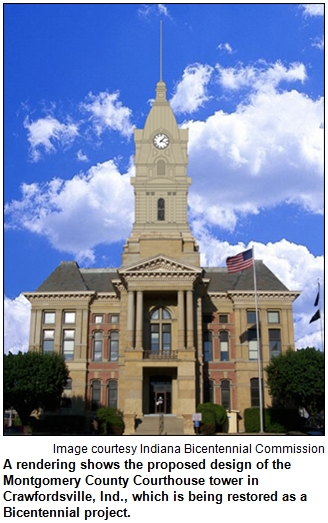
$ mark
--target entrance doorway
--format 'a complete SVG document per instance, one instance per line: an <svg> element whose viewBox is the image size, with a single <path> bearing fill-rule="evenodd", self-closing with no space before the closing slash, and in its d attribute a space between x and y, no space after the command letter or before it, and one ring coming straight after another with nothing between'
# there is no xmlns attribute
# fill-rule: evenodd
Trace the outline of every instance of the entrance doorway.
<svg viewBox="0 0 328 523"><path fill-rule="evenodd" d="M161 414L170 414L172 406L172 378L169 376L164 376L157 375L155 376L151 376L149 381L150 387L149 391L150 395L149 399L150 413Z"/></svg>

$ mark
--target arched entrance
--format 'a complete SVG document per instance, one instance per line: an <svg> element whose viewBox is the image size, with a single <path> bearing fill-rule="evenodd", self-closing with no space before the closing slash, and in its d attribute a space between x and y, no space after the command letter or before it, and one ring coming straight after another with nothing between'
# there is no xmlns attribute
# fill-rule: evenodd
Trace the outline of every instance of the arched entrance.
<svg viewBox="0 0 328 523"><path fill-rule="evenodd" d="M172 407L172 377L167 375L155 375L149 377L149 409L150 413L161 414L170 414Z"/></svg>

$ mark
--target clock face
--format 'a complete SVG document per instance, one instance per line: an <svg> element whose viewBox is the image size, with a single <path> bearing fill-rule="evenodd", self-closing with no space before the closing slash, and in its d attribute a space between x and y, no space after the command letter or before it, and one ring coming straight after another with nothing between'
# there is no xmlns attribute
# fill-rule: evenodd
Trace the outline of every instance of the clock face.
<svg viewBox="0 0 328 523"><path fill-rule="evenodd" d="M169 138L164 133L160 133L155 136L153 141L156 148L161 149L165 149L169 144Z"/></svg>

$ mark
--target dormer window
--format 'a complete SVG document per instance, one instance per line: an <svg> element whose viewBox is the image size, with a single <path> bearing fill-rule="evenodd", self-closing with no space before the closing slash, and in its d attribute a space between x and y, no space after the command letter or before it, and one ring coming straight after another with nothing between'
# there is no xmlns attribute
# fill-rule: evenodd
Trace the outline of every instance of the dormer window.
<svg viewBox="0 0 328 523"><path fill-rule="evenodd" d="M163 198L159 198L161 199L158 199L158 221L164 221L165 219L165 202Z"/></svg>

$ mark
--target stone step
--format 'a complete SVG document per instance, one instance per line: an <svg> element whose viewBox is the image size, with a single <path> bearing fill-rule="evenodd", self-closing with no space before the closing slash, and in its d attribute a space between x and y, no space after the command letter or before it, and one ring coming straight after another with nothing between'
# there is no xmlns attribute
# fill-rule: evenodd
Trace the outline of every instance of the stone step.
<svg viewBox="0 0 328 523"><path fill-rule="evenodd" d="M137 427L135 434L138 435L184 435L184 420L175 416L164 416L162 429L160 429L160 421L159 416L145 416L141 418L140 422Z"/></svg>

